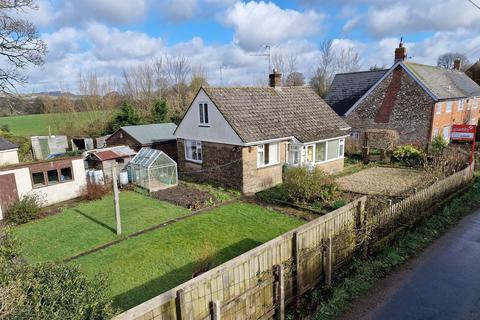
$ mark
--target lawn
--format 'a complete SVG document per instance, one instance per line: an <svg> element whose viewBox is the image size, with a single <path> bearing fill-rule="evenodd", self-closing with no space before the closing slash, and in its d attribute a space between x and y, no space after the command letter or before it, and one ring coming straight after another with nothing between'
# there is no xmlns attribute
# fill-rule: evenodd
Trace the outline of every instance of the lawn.
<svg viewBox="0 0 480 320"><path fill-rule="evenodd" d="M57 124L66 119L74 120L76 126L84 125L95 121L92 118L93 114L88 112L77 112L79 113L59 114L46 114L24 115L18 116L0 117L0 126L7 125L12 133L15 135L29 137L33 135L49 135L49 125L52 134L57 134L58 126Z"/></svg>
<svg viewBox="0 0 480 320"><path fill-rule="evenodd" d="M214 254L213 265L218 265L235 257L242 253L270 240L277 236L302 224L302 220L277 213L256 205L236 202L224 206L215 208L202 214L158 230L147 233L135 238L131 238L108 248L74 260L71 263L80 265L82 271L92 278L99 273L104 273L109 276L111 284L111 295L116 306L124 310L130 308L190 279L198 267L198 263L209 251L204 249L209 247Z"/></svg>
<svg viewBox="0 0 480 320"><path fill-rule="evenodd" d="M110 196L101 200L83 203L75 207L64 209L62 213L39 220L14 228L13 233L22 243L22 252L29 262L36 262L60 260L73 256L118 238L115 232L115 217L112 197ZM129 234L189 213L191 211L133 192L121 192L120 199L123 235Z"/></svg>

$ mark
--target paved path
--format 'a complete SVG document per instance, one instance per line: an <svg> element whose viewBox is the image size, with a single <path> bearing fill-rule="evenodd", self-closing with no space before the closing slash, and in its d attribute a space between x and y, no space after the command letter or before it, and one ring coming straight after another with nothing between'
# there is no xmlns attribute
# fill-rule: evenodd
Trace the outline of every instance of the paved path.
<svg viewBox="0 0 480 320"><path fill-rule="evenodd" d="M396 273L380 281L373 289L370 294L356 302L352 309L340 319L405 320L439 320L480 319L480 209L462 220L460 224L443 236L416 258Z"/></svg>

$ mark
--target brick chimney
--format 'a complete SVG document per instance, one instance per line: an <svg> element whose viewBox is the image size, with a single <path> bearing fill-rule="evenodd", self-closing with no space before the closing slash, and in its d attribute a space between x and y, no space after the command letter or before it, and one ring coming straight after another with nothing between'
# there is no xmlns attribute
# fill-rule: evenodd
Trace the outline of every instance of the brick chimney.
<svg viewBox="0 0 480 320"><path fill-rule="evenodd" d="M407 57L407 50L404 46L403 44L403 40L401 40L398 48L395 49L395 58L394 62L396 63L400 61L404 61Z"/></svg>
<svg viewBox="0 0 480 320"><path fill-rule="evenodd" d="M274 68L272 74L269 75L269 86L273 88L278 88L282 86L282 74L280 73L275 69Z"/></svg>
<svg viewBox="0 0 480 320"><path fill-rule="evenodd" d="M461 63L462 64L460 59L455 59L454 62L454 70L459 71L460 71L461 67Z"/></svg>

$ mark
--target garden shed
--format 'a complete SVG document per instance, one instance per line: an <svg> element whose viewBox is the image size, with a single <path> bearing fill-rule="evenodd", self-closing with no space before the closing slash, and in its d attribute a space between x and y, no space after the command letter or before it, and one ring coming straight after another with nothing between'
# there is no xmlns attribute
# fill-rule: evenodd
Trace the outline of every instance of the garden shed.
<svg viewBox="0 0 480 320"><path fill-rule="evenodd" d="M152 192L161 190L178 185L178 180L177 163L162 151L143 147L131 161L128 167L130 179L132 183L142 187Z"/></svg>

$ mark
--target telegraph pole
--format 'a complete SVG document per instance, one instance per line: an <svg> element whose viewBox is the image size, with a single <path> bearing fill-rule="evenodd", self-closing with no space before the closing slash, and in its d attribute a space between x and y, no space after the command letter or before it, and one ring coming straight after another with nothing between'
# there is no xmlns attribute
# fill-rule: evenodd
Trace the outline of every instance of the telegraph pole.
<svg viewBox="0 0 480 320"><path fill-rule="evenodd" d="M116 232L118 236L122 233L121 220L120 210L119 197L119 193L117 181L117 164L115 160L112 166L112 179L113 183L114 201L115 214L116 222Z"/></svg>

